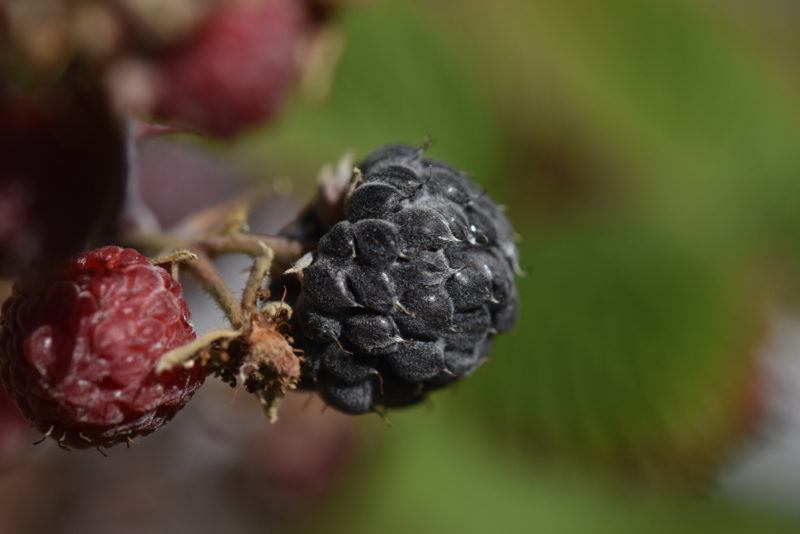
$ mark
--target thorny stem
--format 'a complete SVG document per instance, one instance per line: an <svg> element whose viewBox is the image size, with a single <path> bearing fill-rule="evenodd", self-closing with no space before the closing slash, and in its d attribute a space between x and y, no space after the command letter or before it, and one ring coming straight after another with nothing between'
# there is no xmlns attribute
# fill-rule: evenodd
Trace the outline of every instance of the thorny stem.
<svg viewBox="0 0 800 534"><path fill-rule="evenodd" d="M242 295L242 299L241 306L245 320L249 321L252 316L257 310L259 292L270 269L274 256L273 250L262 243L260 243L261 254L256 257L251 268L250 274Z"/></svg>
<svg viewBox="0 0 800 534"><path fill-rule="evenodd" d="M140 248L149 249L153 252L168 253L155 261L159 263L170 263L174 269L179 262L192 273L206 292L212 296L231 324L233 330L219 330L210 332L183 346L163 354L157 365L156 372L160 373L178 366L190 367L195 364L197 357L202 358L202 364L214 363L221 370L228 363L240 366L238 359L231 362L227 344L216 346L216 342L238 338L251 350L250 346L266 342L252 339L253 317L260 313L259 305L264 283L274 265L285 269L310 249L307 244L286 238L247 233L246 210L241 209L230 213L219 232L199 238L183 237L180 232L171 234L164 233L140 234L132 239ZM213 263L214 256L228 253L242 253L252 257L253 261L249 277L241 296L241 302L237 300ZM264 384L264 388L278 388L267 396L266 389L261 395L262 401L270 407L270 419L275 420L274 410L279 399L292 382L278 386L277 382L269 381ZM265 355L264 365L270 364L270 359Z"/></svg>
<svg viewBox="0 0 800 534"><path fill-rule="evenodd" d="M169 264L171 274L174 279L178 280L179 276L179 264L191 261L195 261L198 259L197 255L187 250L177 250L169 254L155 258L151 262L155 265L162 265Z"/></svg>
<svg viewBox="0 0 800 534"><path fill-rule="evenodd" d="M197 278L204 290L211 294L230 322L234 329L241 329L245 323L245 315L249 316L253 312L257 302L257 293L275 262L284 269L304 254L310 248L307 243L283 237L261 235L234 231L222 234L207 236L191 241L174 234L164 233L151 233L135 235L131 240L133 244L143 249L153 249L159 252L169 251L155 261L159 263L179 261ZM214 266L212 258L216 256L229 253L240 253L250 255L255 259L249 280L242 298L242 304L234 297L226 283Z"/></svg>
<svg viewBox="0 0 800 534"><path fill-rule="evenodd" d="M222 339L229 339L237 337L241 335L241 331L226 330L215 330L207 333L187 344L172 350L164 354L159 361L156 368L156 373L159 374L180 365L185 367L190 365L197 352Z"/></svg>
<svg viewBox="0 0 800 534"><path fill-rule="evenodd" d="M282 265L289 265L312 248L310 244L284 237L246 233L236 233L206 236L195 240L187 240L177 235L166 233L147 233L134 236L131 240L132 244L141 248L153 250L158 253L178 249L188 249L195 252L199 250L206 253L210 257L230 253L241 253L256 257L262 255L264 245L273 250L275 259Z"/></svg>
<svg viewBox="0 0 800 534"><path fill-rule="evenodd" d="M207 254L199 250L196 250L197 259L185 264L202 286L215 300L227 317L234 329L241 329L244 323L242 309L238 301L232 293L224 280L216 269L213 263Z"/></svg>
<svg viewBox="0 0 800 534"><path fill-rule="evenodd" d="M187 250L177 250L169 254L157 257L151 260L154 265L173 264L189 261L193 261L197 259L197 255Z"/></svg>
<svg viewBox="0 0 800 534"><path fill-rule="evenodd" d="M264 244L273 251L275 259L282 264L288 265L300 257L311 248L309 244L283 237L261 235L245 233L221 235L207 237L198 241L197 245L205 250L211 256L228 253L243 253L255 257L262 256Z"/></svg>

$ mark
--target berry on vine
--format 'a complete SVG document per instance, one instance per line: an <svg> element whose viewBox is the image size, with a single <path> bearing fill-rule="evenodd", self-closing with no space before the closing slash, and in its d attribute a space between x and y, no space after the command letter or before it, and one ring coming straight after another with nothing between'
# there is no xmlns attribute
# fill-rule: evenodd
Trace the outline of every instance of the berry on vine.
<svg viewBox="0 0 800 534"><path fill-rule="evenodd" d="M423 158L421 149L407 146L387 146L368 156L360 166L344 205L344 218L322 235L310 265L302 273L301 291L296 307L295 339L304 351L304 385L315 387L329 404L348 413L363 413L379 408L415 404L429 392L470 375L487 359L495 334L510 330L516 321L518 299L514 278L518 260L511 225L499 206L459 171L440 162Z"/></svg>
<svg viewBox="0 0 800 534"><path fill-rule="evenodd" d="M17 282L10 297L4 302L0 332L0 371L4 384L24 415L39 430L67 447L82 448L113 445L152 432L166 423L185 405L204 380L205 372L201 367L179 368L157 375L155 365L166 351L193 341L195 334L180 285L165 268L156 266L135 250L116 247L105 247L78 254L47 275L37 275Z"/></svg>

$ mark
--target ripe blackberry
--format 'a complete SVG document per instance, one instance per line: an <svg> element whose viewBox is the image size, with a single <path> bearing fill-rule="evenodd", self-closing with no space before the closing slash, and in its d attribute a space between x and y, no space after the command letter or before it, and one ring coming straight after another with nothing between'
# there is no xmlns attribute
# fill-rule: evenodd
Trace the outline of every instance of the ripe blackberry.
<svg viewBox="0 0 800 534"><path fill-rule="evenodd" d="M364 178L356 184L345 204L345 219L334 225L320 240L311 265L304 270L301 293L297 303L295 337L305 351L304 378L307 386L312 382L329 404L348 413L364 413L379 407L393 407L416 403L428 392L470 375L488 356L495 333L507 331L515 324L518 297L514 280L517 257L512 228L500 208L462 173L440 162L422 158L422 150L406 146L387 146L373 153L360 166Z"/></svg>
<svg viewBox="0 0 800 534"><path fill-rule="evenodd" d="M0 327L0 371L3 381L24 415L40 430L67 446L78 448L112 445L138 435L148 434L166 423L188 400L205 378L202 368L180 369L156 375L155 366L162 354L196 338L180 285L165 269L152 265L146 257L131 249L104 247L75 256L51 274L18 282L4 305Z"/></svg>

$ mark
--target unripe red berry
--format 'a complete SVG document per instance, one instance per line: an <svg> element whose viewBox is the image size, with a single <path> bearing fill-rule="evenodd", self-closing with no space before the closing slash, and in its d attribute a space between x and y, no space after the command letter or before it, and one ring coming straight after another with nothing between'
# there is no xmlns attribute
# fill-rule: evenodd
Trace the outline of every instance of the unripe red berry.
<svg viewBox="0 0 800 534"><path fill-rule="evenodd" d="M3 381L24 415L41 431L69 447L109 446L153 431L165 424L189 399L205 379L202 368L178 369L156 375L155 367L163 353L193 340L195 335L180 285L165 269L152 265L148 259L134 250L115 247L104 247L75 256L51 274L18 282L4 305L0 330L0 371Z"/></svg>

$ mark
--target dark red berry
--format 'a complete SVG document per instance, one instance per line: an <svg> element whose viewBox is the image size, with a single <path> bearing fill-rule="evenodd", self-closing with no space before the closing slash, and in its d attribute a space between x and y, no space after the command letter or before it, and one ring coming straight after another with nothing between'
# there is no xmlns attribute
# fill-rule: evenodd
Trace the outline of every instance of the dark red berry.
<svg viewBox="0 0 800 534"><path fill-rule="evenodd" d="M176 122L188 128L223 137L231 136L271 118L277 111L298 74L300 50L308 25L306 5L295 0L261 0L248 2L227 2L212 10L190 39L167 52L157 65L155 115L157 119Z"/></svg>
<svg viewBox="0 0 800 534"><path fill-rule="evenodd" d="M104 247L75 256L51 274L19 281L3 307L3 317L0 326L0 369L3 381L24 415L40 430L65 445L77 448L112 445L156 430L174 416L205 379L201 368L179 369L156 375L155 366L163 353L195 339L195 334L180 285L165 269L152 265L146 257L131 249Z"/></svg>
<svg viewBox="0 0 800 534"><path fill-rule="evenodd" d="M121 208L128 168L126 132L124 125L110 112L101 91L64 82L33 94L19 95L0 87L0 276L16 275L30 268L41 269L84 249L91 238L109 232Z"/></svg>

